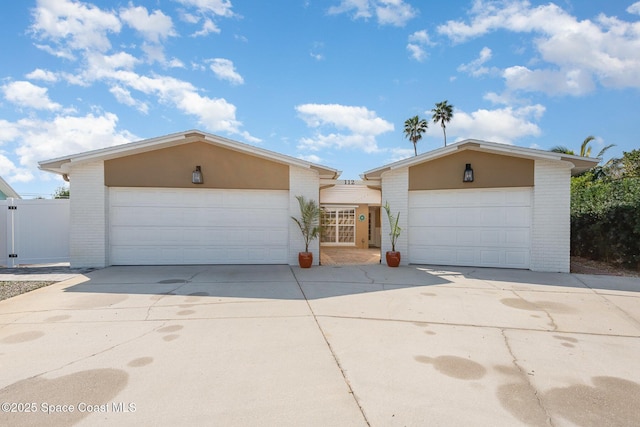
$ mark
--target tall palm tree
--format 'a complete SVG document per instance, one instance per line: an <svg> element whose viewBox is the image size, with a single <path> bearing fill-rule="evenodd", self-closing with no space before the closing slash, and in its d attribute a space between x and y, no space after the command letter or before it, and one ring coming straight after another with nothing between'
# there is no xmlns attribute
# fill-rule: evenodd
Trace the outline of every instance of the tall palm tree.
<svg viewBox="0 0 640 427"><path fill-rule="evenodd" d="M435 104L435 108L431 110L433 114L432 118L435 123L441 122L440 123L443 130L444 138L444 145L447 146L446 139L446 127L445 123L449 123L453 115L453 106L448 104L447 100L440 102Z"/></svg>
<svg viewBox="0 0 640 427"><path fill-rule="evenodd" d="M418 115L417 115L408 119L404 123L404 133L405 137L409 139L413 143L415 156L417 156L417 142L422 138L422 134L426 131L428 127L428 122L424 119L420 119Z"/></svg>

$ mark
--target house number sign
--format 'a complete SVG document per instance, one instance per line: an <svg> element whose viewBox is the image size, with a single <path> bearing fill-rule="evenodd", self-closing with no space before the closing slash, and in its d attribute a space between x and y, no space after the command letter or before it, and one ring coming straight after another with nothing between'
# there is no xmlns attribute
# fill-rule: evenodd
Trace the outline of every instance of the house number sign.
<svg viewBox="0 0 640 427"><path fill-rule="evenodd" d="M364 214L360 214L359 217L359 221L363 222L364 220L365 222L366 216Z"/></svg>

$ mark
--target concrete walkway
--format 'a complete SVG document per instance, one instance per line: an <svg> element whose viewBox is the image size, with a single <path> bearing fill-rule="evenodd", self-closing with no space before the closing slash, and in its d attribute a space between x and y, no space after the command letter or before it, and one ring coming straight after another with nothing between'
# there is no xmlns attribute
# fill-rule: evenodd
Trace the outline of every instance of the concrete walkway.
<svg viewBox="0 0 640 427"><path fill-rule="evenodd" d="M275 266L110 267L0 302L0 402L16 403L6 407L23 413L0 412L0 426L118 425L411 426L470 426L525 425L640 426L640 279L491 269L408 267L393 269L380 265L301 268Z"/></svg>
<svg viewBox="0 0 640 427"><path fill-rule="evenodd" d="M381 248L370 248L364 249L348 247L326 247L322 246L320 252L321 260L321 265L325 266L346 265L355 265L378 264L380 263L381 255Z"/></svg>

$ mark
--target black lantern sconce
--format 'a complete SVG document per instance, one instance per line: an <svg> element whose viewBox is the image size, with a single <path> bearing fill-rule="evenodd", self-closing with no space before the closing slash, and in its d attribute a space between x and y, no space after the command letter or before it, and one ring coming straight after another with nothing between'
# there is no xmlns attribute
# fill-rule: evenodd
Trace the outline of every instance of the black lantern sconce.
<svg viewBox="0 0 640 427"><path fill-rule="evenodd" d="M201 166L196 166L196 168L192 173L192 183L195 184L203 184L203 175L201 170Z"/></svg>
<svg viewBox="0 0 640 427"><path fill-rule="evenodd" d="M471 164L466 164L466 166L463 177L463 182L473 182L474 180L474 172L472 168L471 169Z"/></svg>

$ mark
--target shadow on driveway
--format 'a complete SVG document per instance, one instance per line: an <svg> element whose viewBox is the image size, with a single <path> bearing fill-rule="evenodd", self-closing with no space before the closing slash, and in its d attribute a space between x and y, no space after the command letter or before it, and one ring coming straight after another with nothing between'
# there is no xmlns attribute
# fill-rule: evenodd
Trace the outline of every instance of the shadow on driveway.
<svg viewBox="0 0 640 427"><path fill-rule="evenodd" d="M409 287L443 285L452 283L446 277L433 274L427 269L415 267L402 267L394 269L378 265L354 266L317 266L310 269L302 269L285 265L235 265L195 265L193 266L154 266L110 267L86 274L87 281L66 288L65 292L173 295L203 297L298 300L328 298L338 296L375 292Z"/></svg>

